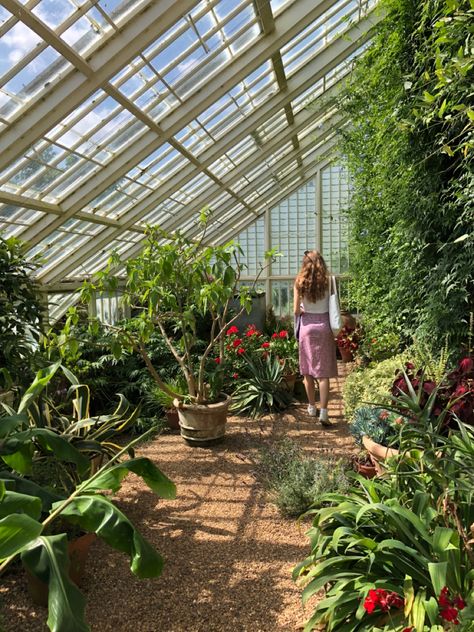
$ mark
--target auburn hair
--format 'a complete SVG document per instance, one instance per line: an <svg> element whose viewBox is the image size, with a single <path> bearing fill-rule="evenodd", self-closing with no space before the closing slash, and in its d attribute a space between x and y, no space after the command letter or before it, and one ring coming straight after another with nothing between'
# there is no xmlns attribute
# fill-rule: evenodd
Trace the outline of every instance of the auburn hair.
<svg viewBox="0 0 474 632"><path fill-rule="evenodd" d="M311 302L315 302L324 297L328 288L329 271L322 255L316 250L305 252L301 268L296 278L295 287L300 294L301 298L305 298Z"/></svg>

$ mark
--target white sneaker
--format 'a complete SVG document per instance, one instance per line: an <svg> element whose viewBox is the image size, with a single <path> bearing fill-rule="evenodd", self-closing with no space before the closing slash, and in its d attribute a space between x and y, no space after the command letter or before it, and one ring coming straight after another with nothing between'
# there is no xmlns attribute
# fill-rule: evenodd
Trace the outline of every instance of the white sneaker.
<svg viewBox="0 0 474 632"><path fill-rule="evenodd" d="M312 405L309 404L307 410L307 411L310 416L315 417L317 416L317 410L316 406Z"/></svg>

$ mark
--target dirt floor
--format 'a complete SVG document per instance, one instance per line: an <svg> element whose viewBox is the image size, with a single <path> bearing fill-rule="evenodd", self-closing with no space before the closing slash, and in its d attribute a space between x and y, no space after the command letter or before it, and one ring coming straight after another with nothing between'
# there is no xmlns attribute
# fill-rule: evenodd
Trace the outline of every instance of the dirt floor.
<svg viewBox="0 0 474 632"><path fill-rule="evenodd" d="M329 415L335 426L329 429L323 428L306 414L306 404L297 404L282 416L268 416L256 422L235 417L229 419L226 437L222 443L206 449L189 447L177 434L166 433L142 447L139 452L153 460L177 485L178 495L175 501L163 501L152 494L137 477L129 476L118 496L118 504L166 559L165 568L161 577L154 580L137 580L129 570L126 557L99 542L93 545L83 585L87 601L86 616L93 632L288 632L301 629L312 609L301 605L301 589L294 585L291 576L292 567L309 553L309 545L305 532L310 523L299 524L294 520L282 518L267 498L254 473L259 448L287 436L299 442L308 453L326 452L345 456L355 449L342 416L341 386L347 367L341 364L340 378L332 382L332 401ZM5 632L46 632L46 609L31 605L23 572L19 569L2 578L0 628Z"/></svg>

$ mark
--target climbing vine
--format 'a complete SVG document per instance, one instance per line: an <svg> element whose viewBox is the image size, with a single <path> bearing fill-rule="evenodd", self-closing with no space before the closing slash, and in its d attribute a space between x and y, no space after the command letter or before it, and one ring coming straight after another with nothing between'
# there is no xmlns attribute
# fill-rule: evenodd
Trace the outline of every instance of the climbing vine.
<svg viewBox="0 0 474 632"><path fill-rule="evenodd" d="M352 226L351 261L353 278L351 290L359 308L365 315L370 334L395 333L402 344L414 338L423 338L435 350L448 341L456 348L468 338L469 315L474 309L474 180L472 155L474 142L474 0L381 0L387 16L378 26L372 45L356 65L341 99L341 107L351 118L351 127L343 132L341 143L353 178L354 190L349 211Z"/></svg>

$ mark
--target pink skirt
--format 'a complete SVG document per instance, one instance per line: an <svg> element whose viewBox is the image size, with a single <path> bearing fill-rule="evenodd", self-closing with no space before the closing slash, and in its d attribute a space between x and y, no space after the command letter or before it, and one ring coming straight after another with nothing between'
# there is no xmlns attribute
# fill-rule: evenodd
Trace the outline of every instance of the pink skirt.
<svg viewBox="0 0 474 632"><path fill-rule="evenodd" d="M334 336L330 327L328 313L319 314L309 313L303 313L301 317L301 324L299 340L299 353L300 373L303 375L309 375L316 378L329 378L337 376L336 346Z"/></svg>

